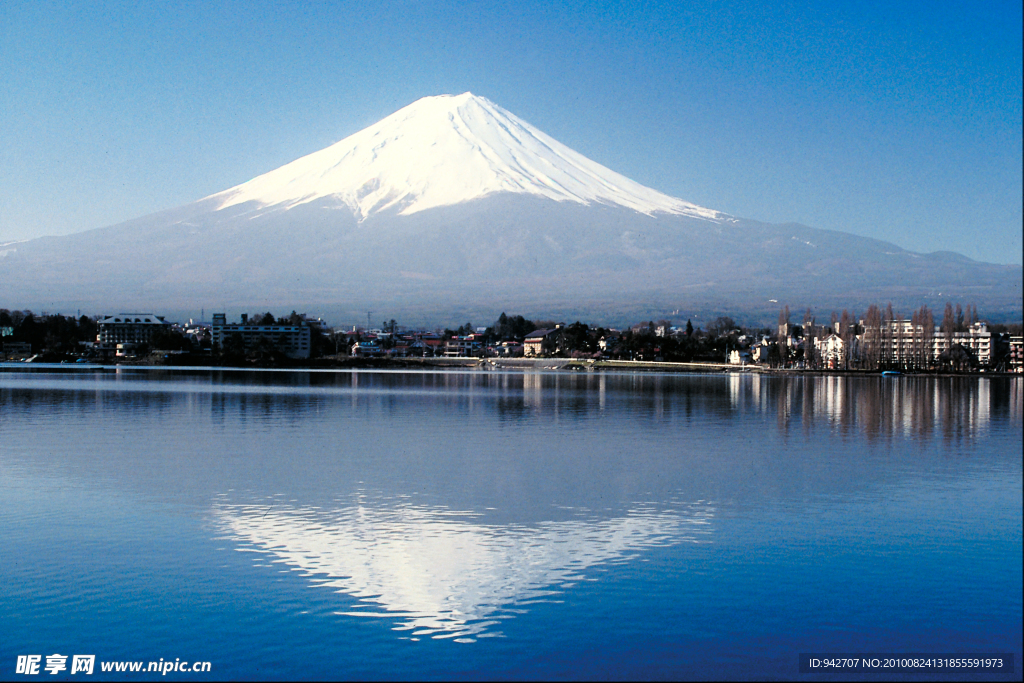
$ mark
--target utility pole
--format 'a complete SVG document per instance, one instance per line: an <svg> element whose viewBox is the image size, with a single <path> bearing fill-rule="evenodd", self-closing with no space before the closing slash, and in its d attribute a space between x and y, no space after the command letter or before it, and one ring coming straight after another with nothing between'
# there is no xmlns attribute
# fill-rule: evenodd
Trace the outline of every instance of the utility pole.
<svg viewBox="0 0 1024 683"><path fill-rule="evenodd" d="M367 329L366 327L367 332L369 332L371 325L371 311L368 311L367 314Z"/></svg>

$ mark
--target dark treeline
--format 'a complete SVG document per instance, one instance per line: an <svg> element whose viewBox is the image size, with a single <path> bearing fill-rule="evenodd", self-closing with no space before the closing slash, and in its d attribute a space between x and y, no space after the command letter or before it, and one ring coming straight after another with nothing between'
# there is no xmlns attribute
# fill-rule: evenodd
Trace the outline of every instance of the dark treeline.
<svg viewBox="0 0 1024 683"><path fill-rule="evenodd" d="M626 360L659 360L675 362L707 361L722 362L728 351L748 345L755 336L770 334L768 328L748 328L737 325L730 317L719 317L710 323L707 330L695 328L689 319L683 328L676 328L667 320L641 322L623 331L599 326L593 327L581 321L566 325L559 325L552 321L531 321L520 315L510 316L503 313L481 336L485 345L509 341L521 343L532 332L542 329L555 329L549 336L545 355L557 357L597 357ZM445 330L445 335L468 334L474 329L469 322L455 330Z"/></svg>
<svg viewBox="0 0 1024 683"><path fill-rule="evenodd" d="M30 310L16 310L0 309L0 342L29 344L34 354L45 350L60 354L71 354L80 352L82 348L80 342L95 342L97 333L97 321L84 315L77 318L72 316L54 315L37 316Z"/></svg>

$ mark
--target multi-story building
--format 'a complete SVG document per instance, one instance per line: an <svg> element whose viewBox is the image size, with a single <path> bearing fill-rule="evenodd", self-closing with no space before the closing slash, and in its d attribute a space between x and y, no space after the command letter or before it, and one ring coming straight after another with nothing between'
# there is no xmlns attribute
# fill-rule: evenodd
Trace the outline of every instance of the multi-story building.
<svg viewBox="0 0 1024 683"><path fill-rule="evenodd" d="M986 366L990 364L992 359L992 337L986 322L975 322L966 331L954 332L948 340L945 335L941 334L937 326L935 333L934 358L937 358L952 345L959 345L970 351L977 359L979 364Z"/></svg>
<svg viewBox="0 0 1024 683"><path fill-rule="evenodd" d="M482 335L474 334L451 337L445 344L444 356L449 357L467 357L479 355L482 351Z"/></svg>
<svg viewBox="0 0 1024 683"><path fill-rule="evenodd" d="M944 333L939 325L927 330L924 325L905 320L891 320L878 327L869 327L861 320L864 331L859 337L864 354L877 356L878 362L885 365L912 366L925 366L937 362L948 351L958 345L969 351L981 366L990 365L992 358L992 336L985 321L973 323L966 330Z"/></svg>
<svg viewBox="0 0 1024 683"><path fill-rule="evenodd" d="M839 369L844 367L847 362L849 349L847 343L837 334L831 334L826 337L819 339L815 339L815 345L821 365L826 368L833 369Z"/></svg>
<svg viewBox="0 0 1024 683"><path fill-rule="evenodd" d="M170 322L165 321L163 316L157 316L150 313L120 313L113 316L109 316L97 322L98 328L96 340L96 346L98 350L107 352L116 350L117 355L129 355L140 345L149 343L157 332L169 330L171 326Z"/></svg>
<svg viewBox="0 0 1024 683"><path fill-rule="evenodd" d="M525 356L538 356L544 354L551 353L556 350L556 337L555 333L559 330L560 325L553 329L543 329L535 330L525 336L523 347Z"/></svg>
<svg viewBox="0 0 1024 683"><path fill-rule="evenodd" d="M211 329L213 343L224 349L230 343L240 341L247 351L253 348L261 340L267 340L283 353L292 358L310 358L311 334L309 325L305 323L297 325L286 325L272 324L266 325L250 324L247 315L243 314L240 323L227 323L225 314L213 314Z"/></svg>
<svg viewBox="0 0 1024 683"><path fill-rule="evenodd" d="M1009 342L1009 351L1008 368L1010 372L1019 373L1024 373L1024 337L1020 336L1011 336Z"/></svg>

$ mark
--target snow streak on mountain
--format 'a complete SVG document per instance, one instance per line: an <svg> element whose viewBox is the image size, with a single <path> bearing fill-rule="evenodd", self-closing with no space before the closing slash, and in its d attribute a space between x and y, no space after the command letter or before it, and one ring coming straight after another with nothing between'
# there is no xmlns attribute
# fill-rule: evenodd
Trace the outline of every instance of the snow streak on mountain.
<svg viewBox="0 0 1024 683"><path fill-rule="evenodd" d="M254 201L259 208L285 209L329 197L349 207L360 220L388 210L407 216L431 208L453 205L499 193L511 193L540 196L565 203L617 205L648 215L658 212L715 220L727 218L724 214L691 204L645 187L577 153L490 101L467 92L457 96L446 95L422 98L373 125L329 147L211 197L219 202L219 209Z"/></svg>

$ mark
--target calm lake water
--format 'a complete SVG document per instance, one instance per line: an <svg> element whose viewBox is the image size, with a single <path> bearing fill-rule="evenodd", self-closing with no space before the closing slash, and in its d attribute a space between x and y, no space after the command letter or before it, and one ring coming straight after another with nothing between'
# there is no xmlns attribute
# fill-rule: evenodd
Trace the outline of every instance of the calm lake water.
<svg viewBox="0 0 1024 683"><path fill-rule="evenodd" d="M20 368L0 367L0 679L90 679L83 673L33 676L15 674L18 655L90 654L104 679L573 678L829 679L799 672L799 653L1014 653L1012 675L958 673L960 679L1022 678L1022 441L1024 380L1003 378L821 377L510 372L316 372ZM101 661L158 661L210 661L211 673L103 674Z"/></svg>

